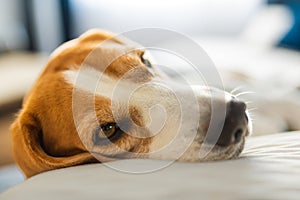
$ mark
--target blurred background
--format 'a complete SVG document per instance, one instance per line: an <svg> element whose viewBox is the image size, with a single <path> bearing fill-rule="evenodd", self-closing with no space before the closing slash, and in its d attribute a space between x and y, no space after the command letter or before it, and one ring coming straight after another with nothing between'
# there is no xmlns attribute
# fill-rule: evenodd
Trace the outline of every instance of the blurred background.
<svg viewBox="0 0 300 200"><path fill-rule="evenodd" d="M237 87L236 92L247 101L254 120L254 134L259 135L296 130L300 130L300 52L300 1L296 0L187 0L153 0L149 1L127 0L13 0L0 0L0 73L0 165L4 166L13 163L10 144L9 127L15 115L21 106L22 99L46 63L49 55L54 49L62 43L78 36L90 28L101 28L117 33L145 27L157 27L170 29L184 34L195 40L208 54L214 62L221 74L225 87L229 91ZM1 178L5 180L6 172L0 172ZM0 187L8 187L12 182ZM255 92L250 95L249 91Z"/></svg>

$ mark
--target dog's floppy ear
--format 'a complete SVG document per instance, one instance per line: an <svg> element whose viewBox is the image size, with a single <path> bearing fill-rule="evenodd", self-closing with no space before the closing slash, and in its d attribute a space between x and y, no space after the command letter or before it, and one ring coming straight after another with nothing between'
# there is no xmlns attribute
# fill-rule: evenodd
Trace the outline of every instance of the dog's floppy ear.
<svg viewBox="0 0 300 200"><path fill-rule="evenodd" d="M77 154L72 156L64 157L54 157L46 153L43 148L42 139L42 130L37 119L32 114L25 112L21 112L19 116L16 120L11 127L12 139L13 151L15 159L19 166L27 177L30 177L36 174L54 169L72 166L81 164L86 163L96 162L96 160L89 152L85 152Z"/></svg>
<svg viewBox="0 0 300 200"><path fill-rule="evenodd" d="M78 38L61 46L53 53L47 65L37 81L28 95L24 100L23 108L15 121L11 127L13 151L15 159L17 163L27 177L43 172L55 169L99 161L84 148L82 144L77 144L81 141L76 132L70 130L69 124L64 124L65 116L61 108L71 109L72 102L72 87L69 87L61 78L61 72L81 65L86 58L99 44L102 41L113 36L111 33L107 33L97 30L90 30ZM54 148L63 146L65 138L73 138L73 141L65 139L75 150L70 152L64 152L68 147L55 150L62 151L57 154L49 150L49 146ZM111 158L101 157L101 154L96 156L103 162L111 161ZM56 127L63 124L65 125L63 130ZM59 121L54 118L58 115L62 116ZM50 121L49 116L52 116L52 121ZM72 143L76 140L78 143ZM75 145L81 145L79 148ZM119 42L116 38L115 42ZM70 109L68 114L72 112ZM61 143L56 142L61 140ZM56 140L51 139L56 138Z"/></svg>

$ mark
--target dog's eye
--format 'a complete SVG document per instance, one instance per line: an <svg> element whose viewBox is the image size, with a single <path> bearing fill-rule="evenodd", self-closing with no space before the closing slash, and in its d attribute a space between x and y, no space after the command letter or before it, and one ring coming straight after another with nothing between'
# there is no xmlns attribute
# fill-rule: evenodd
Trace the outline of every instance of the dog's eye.
<svg viewBox="0 0 300 200"><path fill-rule="evenodd" d="M106 138L111 139L109 138L113 137L117 129L116 124L112 123L107 123L109 124L105 124L101 126L102 131Z"/></svg>
<svg viewBox="0 0 300 200"><path fill-rule="evenodd" d="M106 144L110 141L114 141L115 140L119 137L121 132L120 128L115 124L117 123L106 123L97 128L94 134L94 144L98 145L102 145Z"/></svg>
<svg viewBox="0 0 300 200"><path fill-rule="evenodd" d="M144 63L147 67L152 68L152 66L151 62L147 59L145 59L142 55L141 60L143 63L143 65Z"/></svg>

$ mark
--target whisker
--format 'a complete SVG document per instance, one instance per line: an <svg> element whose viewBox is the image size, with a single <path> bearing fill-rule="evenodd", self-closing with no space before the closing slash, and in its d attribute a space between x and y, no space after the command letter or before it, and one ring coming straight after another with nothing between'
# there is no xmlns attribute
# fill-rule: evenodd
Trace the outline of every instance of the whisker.
<svg viewBox="0 0 300 200"><path fill-rule="evenodd" d="M233 94L239 90L243 88L242 84L241 86L238 86L231 90L230 93Z"/></svg>
<svg viewBox="0 0 300 200"><path fill-rule="evenodd" d="M255 107L247 109L249 111L253 111L258 110L258 108Z"/></svg>
<svg viewBox="0 0 300 200"><path fill-rule="evenodd" d="M242 96L240 95L253 94L257 92L247 91L246 92L242 92L237 94L238 95L234 95L237 97Z"/></svg>
<svg viewBox="0 0 300 200"><path fill-rule="evenodd" d="M249 111L247 108L247 112L249 116L255 116L255 112L252 110Z"/></svg>
<svg viewBox="0 0 300 200"><path fill-rule="evenodd" d="M256 111L247 109L249 115L250 114L251 115L255 113L255 112ZM251 109L251 108L250 107L250 109Z"/></svg>
<svg viewBox="0 0 300 200"><path fill-rule="evenodd" d="M258 115L249 115L251 119L255 119L257 116Z"/></svg>
<svg viewBox="0 0 300 200"><path fill-rule="evenodd" d="M249 115L249 117L251 121L256 120L255 117L256 116L251 115L253 116Z"/></svg>

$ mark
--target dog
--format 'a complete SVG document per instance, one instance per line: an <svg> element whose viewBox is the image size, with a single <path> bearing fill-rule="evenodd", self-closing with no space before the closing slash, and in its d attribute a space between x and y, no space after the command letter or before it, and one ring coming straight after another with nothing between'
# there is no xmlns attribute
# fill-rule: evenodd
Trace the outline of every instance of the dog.
<svg viewBox="0 0 300 200"><path fill-rule="evenodd" d="M110 33L99 30L90 30L79 37L64 44L53 52L45 68L24 100L22 108L11 127L14 157L19 166L27 177L35 175L50 170L89 163L104 162L127 158L144 158L195 162L221 160L236 158L242 151L246 137L251 131L251 121L247 113L246 104L227 92L218 89L196 85L190 87L177 83L173 83L171 78L145 58L145 51L129 45L123 40ZM201 156L201 152L207 152Z"/></svg>

